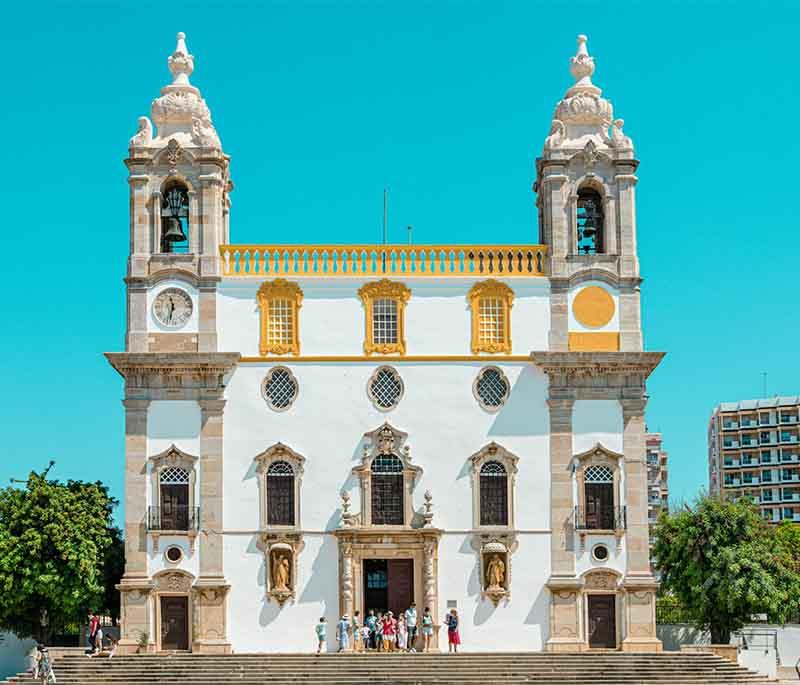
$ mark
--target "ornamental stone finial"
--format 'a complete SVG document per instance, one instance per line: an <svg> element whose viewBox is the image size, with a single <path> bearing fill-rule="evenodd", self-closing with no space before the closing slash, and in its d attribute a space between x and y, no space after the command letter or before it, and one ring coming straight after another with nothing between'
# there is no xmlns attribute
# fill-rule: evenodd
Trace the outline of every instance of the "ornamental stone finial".
<svg viewBox="0 0 800 685"><path fill-rule="evenodd" d="M575 84L570 90L567 95L579 92L591 92L599 95L601 90L592 83L591 78L595 70L594 58L589 55L587 45L587 36L582 34L577 37L578 48L575 56L570 59L570 72L575 80Z"/></svg>
<svg viewBox="0 0 800 685"><path fill-rule="evenodd" d="M190 86L189 77L192 73L194 69L194 58L188 51L185 40L185 33L179 32L177 35L177 44L174 53L168 57L168 67L173 76L173 86Z"/></svg>

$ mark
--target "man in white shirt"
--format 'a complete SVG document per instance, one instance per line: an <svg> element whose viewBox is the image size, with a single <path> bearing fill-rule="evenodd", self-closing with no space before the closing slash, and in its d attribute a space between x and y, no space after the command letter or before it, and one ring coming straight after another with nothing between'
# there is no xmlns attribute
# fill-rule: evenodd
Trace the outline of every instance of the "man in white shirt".
<svg viewBox="0 0 800 685"><path fill-rule="evenodd" d="M415 642L417 634L417 612L415 603L413 601L410 607L405 612L406 625L408 633L407 649L410 651L415 652Z"/></svg>

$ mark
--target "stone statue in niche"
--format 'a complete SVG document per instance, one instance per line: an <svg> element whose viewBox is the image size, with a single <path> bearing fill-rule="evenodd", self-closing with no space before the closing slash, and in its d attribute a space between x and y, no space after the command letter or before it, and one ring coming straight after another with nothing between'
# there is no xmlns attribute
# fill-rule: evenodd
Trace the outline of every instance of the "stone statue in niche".
<svg viewBox="0 0 800 685"><path fill-rule="evenodd" d="M495 590L497 589L504 590L505 574L505 564L499 554L494 554L489 561L486 574L487 590Z"/></svg>
<svg viewBox="0 0 800 685"><path fill-rule="evenodd" d="M273 553L273 590L283 592L290 591L290 562L287 554Z"/></svg>

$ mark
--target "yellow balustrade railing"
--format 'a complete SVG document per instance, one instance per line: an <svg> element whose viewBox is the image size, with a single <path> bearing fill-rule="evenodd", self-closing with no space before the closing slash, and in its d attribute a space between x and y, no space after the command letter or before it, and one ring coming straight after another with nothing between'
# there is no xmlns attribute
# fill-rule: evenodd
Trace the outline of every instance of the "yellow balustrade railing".
<svg viewBox="0 0 800 685"><path fill-rule="evenodd" d="M409 277L487 277L491 276L540 277L545 275L547 247L543 245L224 245L220 247L223 276L260 278L281 277L353 277L364 276Z"/></svg>

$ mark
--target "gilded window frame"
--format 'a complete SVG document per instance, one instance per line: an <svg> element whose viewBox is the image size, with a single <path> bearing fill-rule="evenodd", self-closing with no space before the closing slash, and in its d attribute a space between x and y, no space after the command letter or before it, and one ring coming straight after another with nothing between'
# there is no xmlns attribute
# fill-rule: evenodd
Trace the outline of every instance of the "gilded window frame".
<svg viewBox="0 0 800 685"><path fill-rule="evenodd" d="M404 283L384 279L364 284L357 292L362 301L365 311L365 336L363 348L366 355L376 354L392 354L405 355L406 349L405 329L404 322L406 305L411 295L411 291ZM377 299L391 299L396 301L397 307L397 343L376 343L374 337L373 304Z"/></svg>
<svg viewBox="0 0 800 685"><path fill-rule="evenodd" d="M297 284L283 279L276 279L272 281L266 281L260 286L256 296L260 311L260 340L259 349L261 357L269 354L282 355L291 354L298 357L300 353L299 328L299 311L302 305L303 292ZM277 344L269 342L269 306L271 302L280 299L289 300L292 310L292 326L289 344Z"/></svg>
<svg viewBox="0 0 800 685"><path fill-rule="evenodd" d="M474 284L468 294L471 311L471 348L473 355L483 352L493 354L501 353L511 354L512 350L511 327L511 311L514 299L514 291L506 284L494 279L490 279ZM487 298L499 298L503 307L503 331L502 340L498 342L489 342L480 340L480 306L481 300Z"/></svg>

